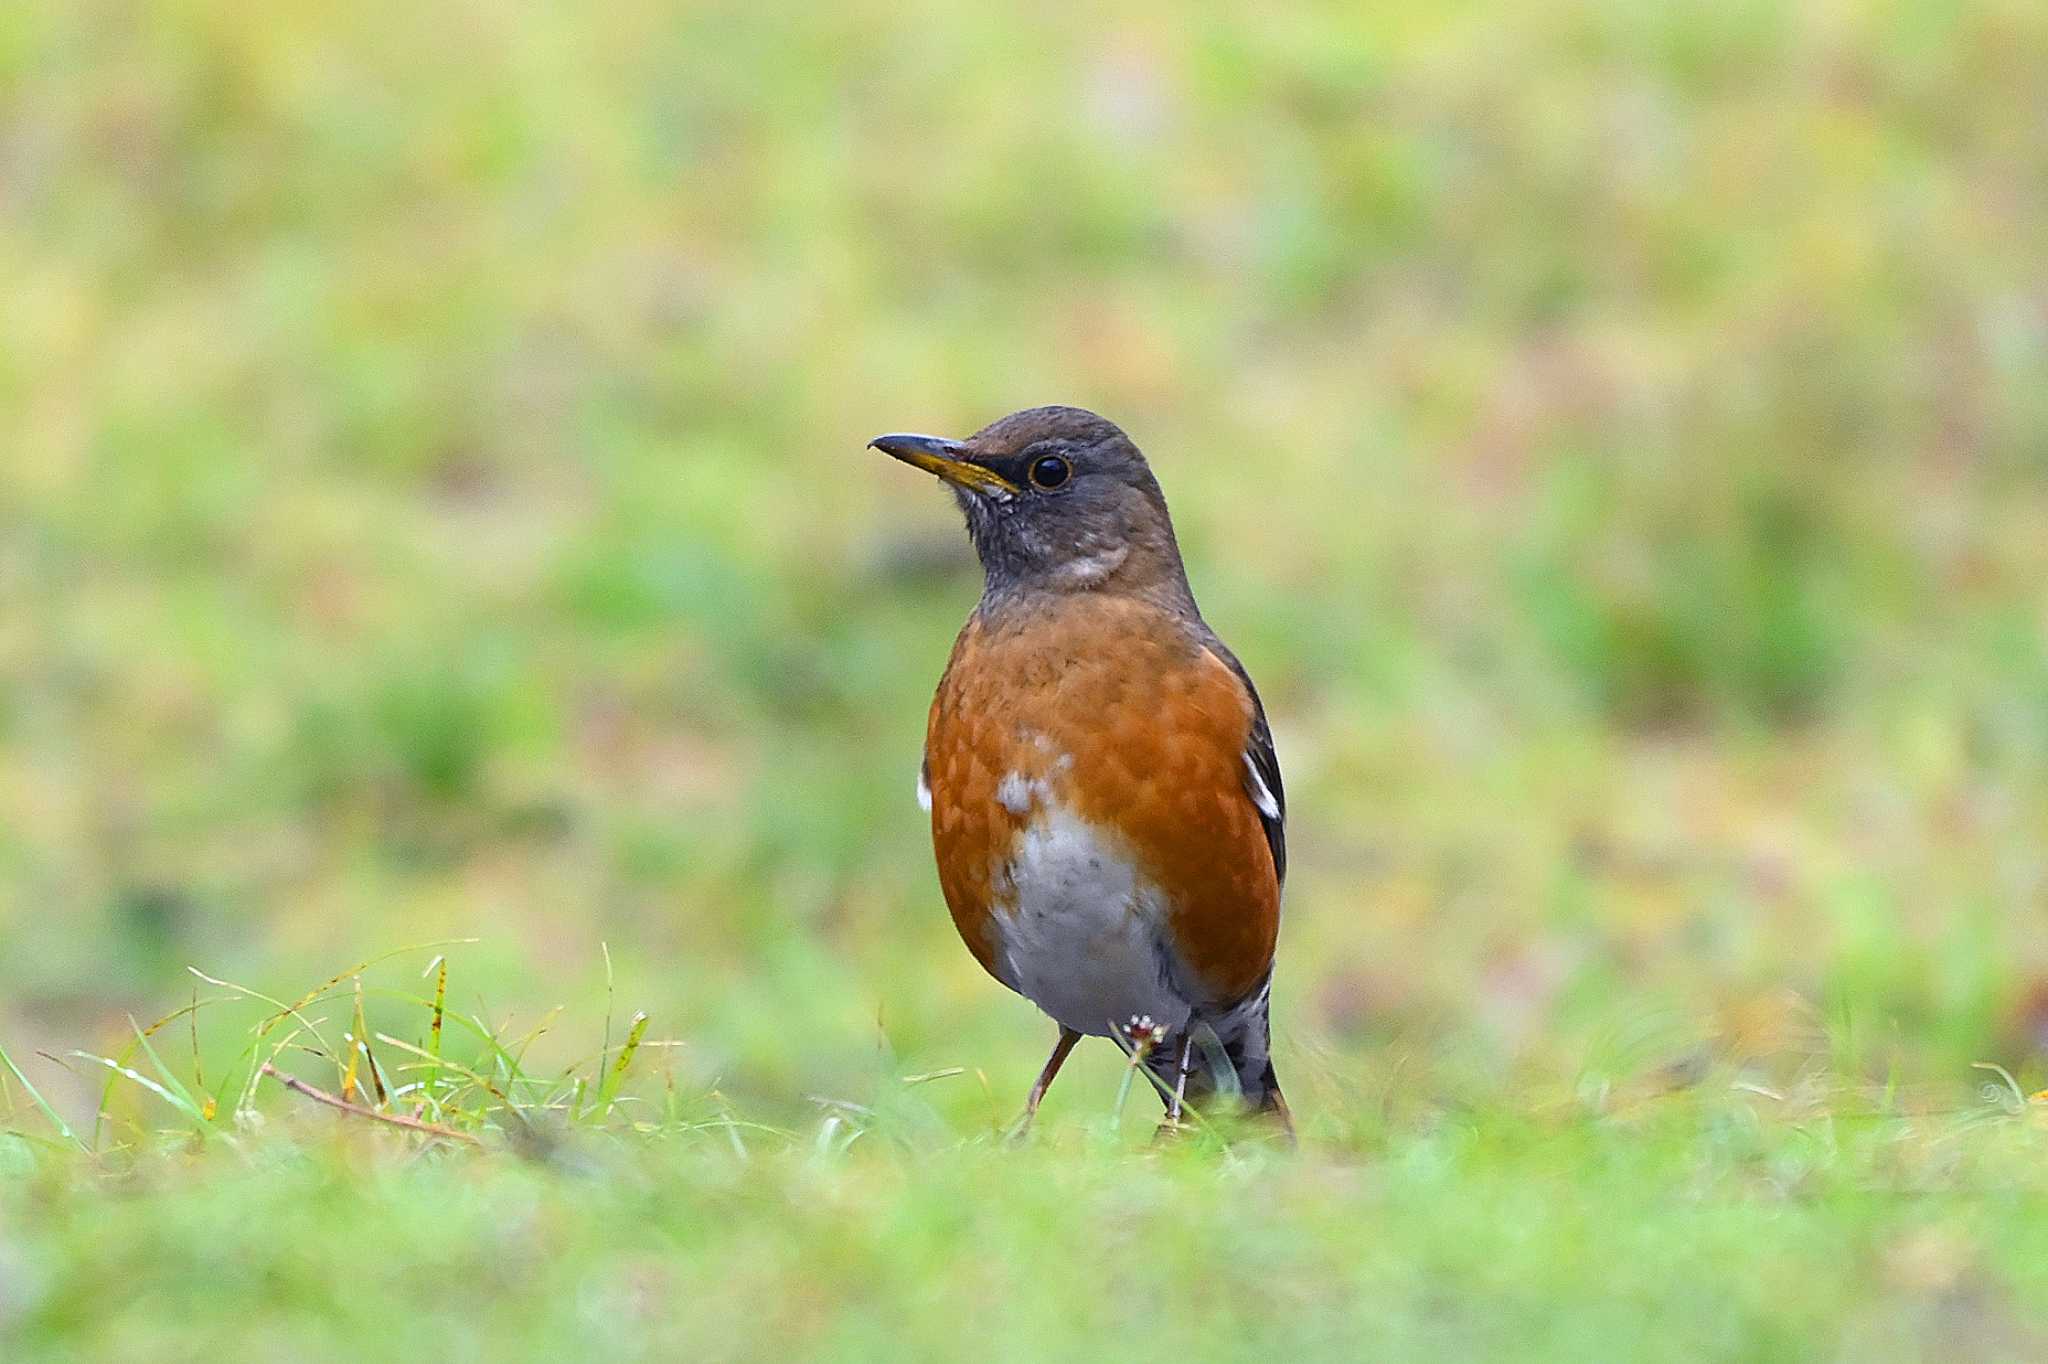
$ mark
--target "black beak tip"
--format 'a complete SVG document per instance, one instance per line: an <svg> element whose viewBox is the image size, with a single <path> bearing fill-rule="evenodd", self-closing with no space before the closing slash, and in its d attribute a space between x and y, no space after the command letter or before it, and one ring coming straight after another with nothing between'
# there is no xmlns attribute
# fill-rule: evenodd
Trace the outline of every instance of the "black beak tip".
<svg viewBox="0 0 2048 1364"><path fill-rule="evenodd" d="M868 445L898 460L936 476L956 487L1001 500L1015 495L1018 490L1009 480L979 461L966 442L950 438L911 433L888 433L874 438Z"/></svg>
<svg viewBox="0 0 2048 1364"><path fill-rule="evenodd" d="M907 432L882 434L869 441L867 446L900 459L909 456L955 460L963 457L964 447L961 442L942 437Z"/></svg>

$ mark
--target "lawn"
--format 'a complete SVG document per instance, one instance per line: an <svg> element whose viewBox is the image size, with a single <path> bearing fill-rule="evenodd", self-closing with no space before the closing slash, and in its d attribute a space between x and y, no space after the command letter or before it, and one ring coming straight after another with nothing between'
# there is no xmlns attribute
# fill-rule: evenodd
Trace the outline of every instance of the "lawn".
<svg viewBox="0 0 2048 1364"><path fill-rule="evenodd" d="M109 1082L149 1095L155 1120L112 1136L71 1128L59 1113L0 1151L0 1315L31 1358L609 1358L748 1357L1241 1358L1254 1353L1370 1358L2033 1358L2048 1344L2039 1304L2048 1285L2048 1094L2030 1099L2000 1070L1971 1098L1943 1110L1901 1090L1857 1091L1815 1068L1780 1091L1717 1061L1547 1097L1426 1092L1395 1060L1344 1077L1315 1068L1306 1134L1294 1149L1265 1128L1214 1120L1161 1140L1143 1103L1078 1107L1021 1142L983 1073L956 1068L916 1076L884 1053L787 1127L750 1120L721 1091L687 1088L641 1014L602 1022L597 1053L553 1074L528 1064L552 1017L515 1037L450 1003L451 964L435 953L422 972L368 969L286 1001L213 980L200 1005L125 1047ZM208 1082L191 1022L239 1011L246 1047ZM411 1040L376 1027L377 1014L409 1020Z"/></svg>
<svg viewBox="0 0 2048 1364"><path fill-rule="evenodd" d="M963 11L953 6L278 4L15 5L0 24L0 1049L0 1359L903 1355L1467 1358L2037 1358L2047 1354L2048 789L2048 10L2034 3L1384 5ZM1289 784L1291 868L1275 996L1277 1065L1303 1126L1298 1150L1219 1122L1163 1144L1109 1044L1084 1046L1025 1144L1005 1142L1051 1026L974 967L940 906L913 788L926 701L978 581L954 511L926 481L861 447L885 429L965 433L1015 406L1086 404L1129 428L1160 471L1205 614L1260 679Z"/></svg>

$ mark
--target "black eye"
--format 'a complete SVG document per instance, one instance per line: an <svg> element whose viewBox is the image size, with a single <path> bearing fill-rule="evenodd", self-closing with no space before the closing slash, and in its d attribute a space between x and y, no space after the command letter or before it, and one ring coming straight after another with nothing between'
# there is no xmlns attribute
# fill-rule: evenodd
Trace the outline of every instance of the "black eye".
<svg viewBox="0 0 2048 1364"><path fill-rule="evenodd" d="M1066 460L1057 456L1045 456L1034 461L1029 470L1029 477L1032 484L1042 490L1054 490L1067 482L1070 476L1070 469Z"/></svg>

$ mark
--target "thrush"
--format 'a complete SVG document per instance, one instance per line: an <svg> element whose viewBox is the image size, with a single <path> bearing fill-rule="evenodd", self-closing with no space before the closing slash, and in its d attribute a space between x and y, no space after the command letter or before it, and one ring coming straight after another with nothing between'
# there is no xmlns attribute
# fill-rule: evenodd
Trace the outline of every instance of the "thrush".
<svg viewBox="0 0 2048 1364"><path fill-rule="evenodd" d="M1164 496L1143 454L1117 425L1082 408L1046 406L1015 412L962 441L912 433L878 436L871 446L945 481L959 504L984 573L984 592L959 635L930 709L917 796L928 813L940 886L958 932L977 961L1001 983L1031 1000L1059 1026L1059 1037L1025 1104L1026 1126L1080 1036L1120 1037L1157 1075L1170 1120L1232 1088L1254 1109L1288 1117L1270 1055L1269 996L1286 862L1284 790L1268 720L1247 671L1203 619L1191 592Z"/></svg>

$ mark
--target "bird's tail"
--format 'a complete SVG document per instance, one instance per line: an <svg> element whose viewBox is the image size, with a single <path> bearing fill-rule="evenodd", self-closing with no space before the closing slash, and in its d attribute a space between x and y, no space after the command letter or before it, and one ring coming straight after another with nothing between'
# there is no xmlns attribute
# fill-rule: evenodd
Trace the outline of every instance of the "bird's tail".
<svg viewBox="0 0 2048 1364"><path fill-rule="evenodd" d="M1190 1019L1193 1043L1185 1098L1198 1109L1204 1109L1233 1088L1245 1108L1256 1114L1274 1116L1291 1132L1291 1114L1280 1087L1271 1058L1268 992L1264 987L1250 999L1213 1017ZM1178 1082L1182 1037L1155 1051L1148 1062L1170 1092Z"/></svg>

